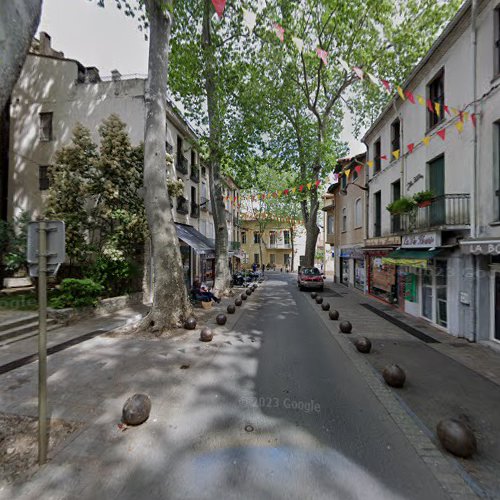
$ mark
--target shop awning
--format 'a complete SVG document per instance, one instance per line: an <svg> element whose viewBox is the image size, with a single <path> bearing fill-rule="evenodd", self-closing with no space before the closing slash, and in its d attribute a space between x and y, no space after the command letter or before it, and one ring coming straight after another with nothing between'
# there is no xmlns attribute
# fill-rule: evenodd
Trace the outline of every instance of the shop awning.
<svg viewBox="0 0 500 500"><path fill-rule="evenodd" d="M178 238L183 241L191 247L198 254L214 254L215 250L214 246L210 240L201 233L194 228L194 227L179 223L175 223L176 228L177 232Z"/></svg>
<svg viewBox="0 0 500 500"><path fill-rule="evenodd" d="M432 259L438 255L441 251L440 249L430 250L420 250L400 249L390 253L385 257L382 258L382 262L386 264L391 264L401 266L407 266L424 269L427 268L428 259Z"/></svg>

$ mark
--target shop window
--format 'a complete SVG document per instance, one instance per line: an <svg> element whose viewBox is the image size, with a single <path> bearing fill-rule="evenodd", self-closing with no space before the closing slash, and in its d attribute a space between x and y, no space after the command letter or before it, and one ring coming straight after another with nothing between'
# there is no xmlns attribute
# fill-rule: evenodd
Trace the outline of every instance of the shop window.
<svg viewBox="0 0 500 500"><path fill-rule="evenodd" d="M391 124L391 142L392 148L391 152L395 151L400 150L400 121L401 120L397 119Z"/></svg>
<svg viewBox="0 0 500 500"><path fill-rule="evenodd" d="M359 197L355 202L355 228L358 228L362 226L362 205L361 200Z"/></svg>
<svg viewBox="0 0 500 500"><path fill-rule="evenodd" d="M40 141L53 141L53 129L52 125L53 117L53 112L45 112L39 114L39 137Z"/></svg>
<svg viewBox="0 0 500 500"><path fill-rule="evenodd" d="M374 144L374 155L373 159L374 163L374 169L373 173L375 174L381 171L381 139L378 139Z"/></svg>
<svg viewBox="0 0 500 500"><path fill-rule="evenodd" d="M260 244L260 233L256 231L254 231L254 244Z"/></svg>
<svg viewBox="0 0 500 500"><path fill-rule="evenodd" d="M444 120L444 116L444 70L441 70L427 86L427 95L432 109L427 108L427 127L429 130ZM436 109L436 104L439 104L439 115Z"/></svg>

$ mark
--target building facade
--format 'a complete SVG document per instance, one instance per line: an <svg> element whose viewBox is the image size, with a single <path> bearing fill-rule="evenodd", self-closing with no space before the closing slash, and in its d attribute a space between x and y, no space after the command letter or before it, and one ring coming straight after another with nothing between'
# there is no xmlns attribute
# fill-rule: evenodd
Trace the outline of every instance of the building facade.
<svg viewBox="0 0 500 500"><path fill-rule="evenodd" d="M79 123L90 129L94 140L98 141L98 126L112 114L117 114L125 124L132 144L136 145L144 141L146 110L147 79L143 77L124 77L115 69L110 78L102 79L97 68L84 66L75 60L64 57L64 53L52 50L50 36L41 32L40 39L34 41L12 95L9 109L6 115L7 125L2 124L2 132L8 131L8 150L0 150L2 161L0 176L1 219L11 219L26 211L34 218L43 213L50 184L50 166L54 161L56 151L71 142L73 128ZM179 235L186 285L190 287L195 277L213 278L215 250L213 240L215 236L211 211L208 167L202 164L197 148L198 136L173 103L168 101L167 106L165 143L167 152L173 156L177 178L183 181L184 193L172 200L172 212ZM235 219L239 209L235 206Z"/></svg>
<svg viewBox="0 0 500 500"><path fill-rule="evenodd" d="M477 1L477 10L473 14L471 1L467 1L402 87L401 93L392 100L365 135L364 140L368 150L367 184L369 188L367 237L365 243L368 292L397 306L408 313L425 319L453 335L472 340L499 339L500 326L496 326L500 300L500 273L497 280L497 261L496 244L500 242L499 204L500 92L500 3L496 0ZM397 199L404 202L422 192L431 193L433 199L391 214L386 207ZM476 55L471 40L475 38L477 42Z"/></svg>

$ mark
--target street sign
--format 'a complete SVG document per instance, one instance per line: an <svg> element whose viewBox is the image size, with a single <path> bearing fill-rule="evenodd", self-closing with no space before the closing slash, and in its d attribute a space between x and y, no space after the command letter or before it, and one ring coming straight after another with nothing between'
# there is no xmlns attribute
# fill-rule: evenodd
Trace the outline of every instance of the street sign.
<svg viewBox="0 0 500 500"><path fill-rule="evenodd" d="M65 225L63 221L55 221L45 221L46 229L47 249L46 253L47 261L47 273L55 276L61 264L65 262ZM27 246L27 260L29 267L29 272L31 277L38 277L39 271L38 267L39 257L39 221L28 223Z"/></svg>

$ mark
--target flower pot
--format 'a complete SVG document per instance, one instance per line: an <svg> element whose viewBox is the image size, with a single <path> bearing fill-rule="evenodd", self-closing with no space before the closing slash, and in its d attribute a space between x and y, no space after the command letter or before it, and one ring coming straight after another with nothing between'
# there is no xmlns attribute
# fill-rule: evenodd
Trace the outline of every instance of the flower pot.
<svg viewBox="0 0 500 500"><path fill-rule="evenodd" d="M426 200L419 203L418 202L418 207L421 208L427 207L431 205L432 204L432 200Z"/></svg>

